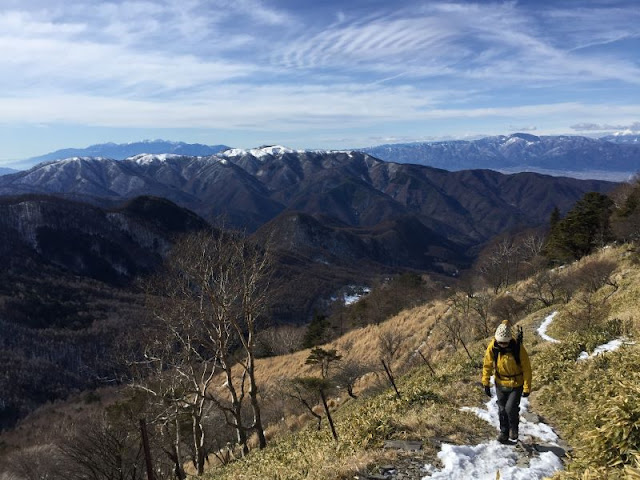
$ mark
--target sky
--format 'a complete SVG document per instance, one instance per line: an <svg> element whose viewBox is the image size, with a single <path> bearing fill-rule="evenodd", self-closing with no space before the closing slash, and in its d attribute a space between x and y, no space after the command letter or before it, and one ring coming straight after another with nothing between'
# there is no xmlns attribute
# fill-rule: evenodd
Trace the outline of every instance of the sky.
<svg viewBox="0 0 640 480"><path fill-rule="evenodd" d="M623 130L640 131L640 10L636 0L549 0L494 2L339 0L0 0L0 165L63 148L80 148L99 143L161 139L245 148L274 143L293 148L357 148L389 143L457 139L522 132L544 135L570 134L596 136Z"/></svg>

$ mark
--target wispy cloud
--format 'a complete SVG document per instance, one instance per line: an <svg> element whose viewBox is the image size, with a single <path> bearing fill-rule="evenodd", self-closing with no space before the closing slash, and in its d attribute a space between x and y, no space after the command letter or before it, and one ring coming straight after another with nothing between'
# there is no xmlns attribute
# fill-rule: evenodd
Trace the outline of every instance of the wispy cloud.
<svg viewBox="0 0 640 480"><path fill-rule="evenodd" d="M3 0L0 20L0 124L55 123L104 126L223 128L296 131L300 137L323 129L333 132L337 126L377 129L367 137L406 137L401 131L382 132L397 125L412 129L416 137L442 119L461 136L473 127L470 121L478 119L479 130L493 120L494 129L510 129L514 125L535 125L539 132L580 127L585 118L599 126L630 125L637 119L640 70L636 55L640 48L640 11L632 0L615 2L582 2L570 10L550 2L542 7L529 2L419 2L400 0L391 6L365 0L318 2L314 3L262 0L114 0L107 2L90 0Z"/></svg>
<svg viewBox="0 0 640 480"><path fill-rule="evenodd" d="M572 125L571 128L576 131L582 132L605 131L623 131L640 132L640 122L632 122L634 123L621 125L619 124L614 125L608 124L583 123Z"/></svg>

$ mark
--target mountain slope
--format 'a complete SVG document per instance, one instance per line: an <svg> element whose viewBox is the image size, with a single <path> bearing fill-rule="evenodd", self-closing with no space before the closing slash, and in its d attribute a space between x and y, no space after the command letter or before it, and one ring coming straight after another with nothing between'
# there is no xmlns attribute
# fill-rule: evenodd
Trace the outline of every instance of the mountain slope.
<svg viewBox="0 0 640 480"><path fill-rule="evenodd" d="M118 209L106 210L93 206L52 197L36 196L6 197L0 199L0 258L5 266L5 272L15 270L23 273L27 265L40 265L99 280L117 284L154 269L168 252L174 235L200 229L207 228L207 224L193 213L161 198L136 198Z"/></svg>
<svg viewBox="0 0 640 480"><path fill-rule="evenodd" d="M450 301L432 303L404 311L376 327L370 326L353 331L323 347L345 355L340 362L373 364L379 361L376 340L383 333L400 332L404 334L401 350L394 363L396 370L410 369L408 373L396 379L400 399L390 387L351 399L344 399L341 390L336 395L336 407L332 413L339 440L338 449L325 424L320 431L309 415L307 426L292 435L288 430L289 418L277 429L281 433L265 450L252 452L246 460L211 470L205 478L285 478L289 479L364 478L378 474L381 466L394 465L397 473L407 474L403 467L439 463L437 455L443 445L464 451L471 460L482 445L495 444L496 429L461 407L479 406L488 401L479 385L480 373L477 364L483 356L489 337L467 343L472 359L448 340L444 324L454 308ZM638 451L636 426L640 405L635 397L640 361L640 347L630 343L621 350L585 361L577 360L586 344L589 352L620 334L606 320L596 326L570 328L570 312L581 306L577 298L566 304L559 302L551 308L530 301L528 311L516 320L524 329L524 339L534 370L530 408L535 418L542 413L545 421L574 448L568 467L570 472L559 474L559 478L580 478L588 467L593 478L632 478ZM613 274L619 289L610 299L610 318L627 319L626 334L636 338L640 333L635 298L640 290L640 269L625 247L607 249L568 267L561 275L572 279L590 262L611 261L618 265ZM285 356L260 360L261 382L283 384L283 377L314 375L313 369L304 363L310 351L306 350ZM513 450L509 457L518 457L521 478L539 479L545 476L541 467L543 451L547 461L551 452L560 453L562 448L523 452ZM553 308L558 310L556 337L562 342L552 345L539 335L538 329ZM420 451L398 452L384 446L386 440L421 442ZM486 477L497 478L498 469L504 479L513 469L511 463L488 463ZM510 296L525 302L528 282L509 286ZM418 349L428 355L433 372L414 354ZM420 475L405 478L429 478L424 470L413 468ZM528 445L542 446L539 439L527 437ZM363 378L357 393L362 393L369 384ZM458 466L458 471L471 467L472 461ZM446 470L435 478L451 478ZM607 294L611 287L605 287L599 294ZM435 473L439 468L431 467L430 472Z"/></svg>
<svg viewBox="0 0 640 480"><path fill-rule="evenodd" d="M293 151L282 147L267 147L249 151L231 150L211 157L193 157L174 155L141 155L120 161L101 158L75 158L39 165L25 172L0 178L0 194L43 193L60 194L101 204L108 204L142 194L164 197L195 212L211 222L223 214L230 224L253 231L287 210L331 217L350 226L371 227L404 216L414 216L428 228L468 249L504 230L544 224L554 205L565 211L587 191L608 191L615 184L599 181L583 181L532 174L505 175L490 171L472 171L452 172L417 165L388 163L360 152Z"/></svg>

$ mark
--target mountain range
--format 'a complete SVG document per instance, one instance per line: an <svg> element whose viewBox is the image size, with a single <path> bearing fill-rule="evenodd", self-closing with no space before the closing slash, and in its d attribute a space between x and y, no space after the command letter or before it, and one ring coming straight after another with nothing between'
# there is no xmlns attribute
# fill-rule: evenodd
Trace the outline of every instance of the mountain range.
<svg viewBox="0 0 640 480"><path fill-rule="evenodd" d="M538 136L522 133L496 136L469 141L450 141L383 145L362 149L366 153L381 159L392 162L421 164L453 171L469 169L491 169L508 173L528 171L581 178L596 178L618 181L625 180L640 170L640 145L637 135L612 135L598 139L580 136Z"/></svg>
<svg viewBox="0 0 640 480"><path fill-rule="evenodd" d="M372 228L403 218L414 218L432 232L431 236L437 243L458 245L462 249L473 247L506 230L543 224L554 207L566 212L586 191L605 191L613 187L612 182L586 181L528 173L506 175L487 170L458 171L454 172L412 164L389 163L358 151L295 151L280 146L246 150L228 150L214 156L196 157L171 154L155 155L139 155L123 160L83 157L42 164L27 171L0 177L0 195L55 194L104 206L113 205L140 195L163 197L193 211L211 223L223 214L231 225L254 231L284 213L301 212L314 216L317 220L328 219L331 228Z"/></svg>
<svg viewBox="0 0 640 480"><path fill-rule="evenodd" d="M26 165L31 166L39 163L46 162L74 157L105 157L120 160L143 153L152 154L162 154L166 153L195 156L206 156L218 153L230 147L223 145L214 145L192 144L181 142L173 142L159 139L157 140L147 140L122 144L110 143L98 144L83 148L68 148L54 151L40 156L32 157L21 162Z"/></svg>
<svg viewBox="0 0 640 480"><path fill-rule="evenodd" d="M488 168L507 173L526 171L585 179L590 178L617 181L625 181L640 169L640 135L628 132L596 138L577 136L538 136L522 133L489 137L469 141L459 140L389 144L357 149L380 159L391 162L421 164L454 171L468 169ZM123 144L109 143L92 145L86 148L67 148L24 160L18 163L28 168L39 163L75 157L99 157L120 160L141 154L174 154L190 156L209 156L231 149L225 145L208 145L160 140L147 140ZM0 175L15 173L12 169L0 168Z"/></svg>

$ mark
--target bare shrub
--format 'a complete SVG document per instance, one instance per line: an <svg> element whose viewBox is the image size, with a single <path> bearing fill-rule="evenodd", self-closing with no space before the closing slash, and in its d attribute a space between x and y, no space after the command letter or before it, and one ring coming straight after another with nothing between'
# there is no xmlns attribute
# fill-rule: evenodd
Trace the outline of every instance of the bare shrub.
<svg viewBox="0 0 640 480"><path fill-rule="evenodd" d="M292 353L302 349L303 341L305 337L305 328L289 325L283 325L269 328L263 331L258 334L257 343L261 347L265 355L284 355Z"/></svg>
<svg viewBox="0 0 640 480"><path fill-rule="evenodd" d="M456 350L461 344L470 360L474 360L473 359L467 347L467 339L469 335L470 325L460 317L454 314L443 317L440 321L439 324L442 329L449 344Z"/></svg>
<svg viewBox="0 0 640 480"><path fill-rule="evenodd" d="M574 274L579 285L586 290L590 292L595 292L606 286L611 287L610 289L614 292L619 288L613 277L613 273L617 267L616 262L604 259L596 259L590 260L582 265Z"/></svg>
<svg viewBox="0 0 640 480"><path fill-rule="evenodd" d="M524 310L526 306L525 303L518 300L510 295L503 295L495 299L491 307L491 313L501 320L507 319L511 323L515 323L520 315Z"/></svg>
<svg viewBox="0 0 640 480"><path fill-rule="evenodd" d="M354 387L357 381L366 374L374 370L372 366L362 362L353 360L341 362L343 363L338 366L337 372L334 374L333 379L338 386L346 389L348 394L352 398L357 398L354 392Z"/></svg>
<svg viewBox="0 0 640 480"><path fill-rule="evenodd" d="M6 458L4 468L4 478L7 480L64 480L69 472L67 468L61 451L55 445L39 445L28 448L21 449L11 453Z"/></svg>
<svg viewBox="0 0 640 480"><path fill-rule="evenodd" d="M546 307L552 305L562 298L563 288L564 283L562 277L557 271L547 270L543 270L536 274L532 279L525 293L525 294L528 299L541 302Z"/></svg>

